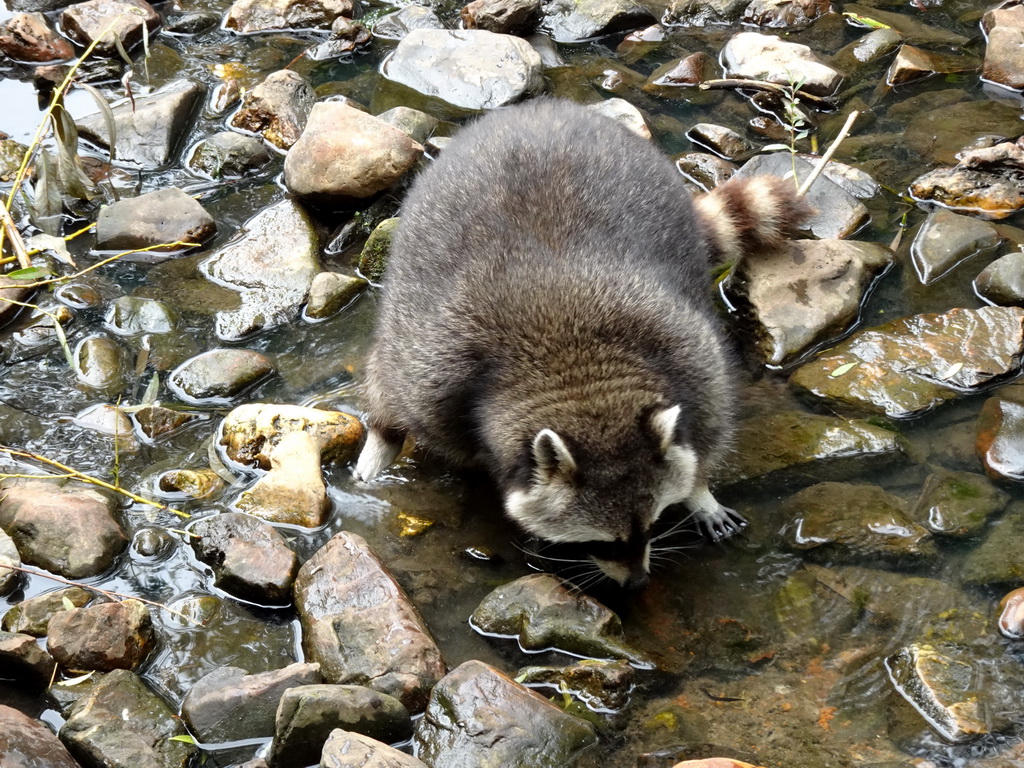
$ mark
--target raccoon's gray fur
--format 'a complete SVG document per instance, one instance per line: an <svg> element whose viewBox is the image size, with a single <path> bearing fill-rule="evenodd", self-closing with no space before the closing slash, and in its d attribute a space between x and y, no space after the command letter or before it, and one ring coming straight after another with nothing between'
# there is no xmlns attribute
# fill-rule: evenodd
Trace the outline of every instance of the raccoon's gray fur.
<svg viewBox="0 0 1024 768"><path fill-rule="evenodd" d="M566 101L539 100L490 114L462 129L438 160L416 180L403 206L385 277L375 342L366 367L366 414L370 433L354 474L367 481L393 461L407 432L426 448L460 464L480 463L491 472L504 496L506 512L527 531L551 542L584 542L602 569L621 584L640 587L648 581L650 528L666 506L683 501L716 539L741 528L743 518L718 504L706 483L727 452L733 430L735 379L713 306L710 270L713 255L734 256L751 242L776 240L805 212L790 183L757 180L724 186L694 209L680 175L663 153L612 121Z"/></svg>

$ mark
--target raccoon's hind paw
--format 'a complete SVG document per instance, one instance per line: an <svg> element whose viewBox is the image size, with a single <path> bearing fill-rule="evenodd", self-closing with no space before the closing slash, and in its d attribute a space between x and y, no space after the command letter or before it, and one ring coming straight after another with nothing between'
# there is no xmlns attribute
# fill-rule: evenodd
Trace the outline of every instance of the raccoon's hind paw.
<svg viewBox="0 0 1024 768"><path fill-rule="evenodd" d="M368 482L374 478L395 460L402 448L404 440L404 435L400 438L371 427L365 444L358 458L353 474L356 480L362 482Z"/></svg>
<svg viewBox="0 0 1024 768"><path fill-rule="evenodd" d="M748 525L746 519L739 513L732 509L719 505L717 509L711 513L703 512L698 513L698 525L702 533L716 543L737 534Z"/></svg>

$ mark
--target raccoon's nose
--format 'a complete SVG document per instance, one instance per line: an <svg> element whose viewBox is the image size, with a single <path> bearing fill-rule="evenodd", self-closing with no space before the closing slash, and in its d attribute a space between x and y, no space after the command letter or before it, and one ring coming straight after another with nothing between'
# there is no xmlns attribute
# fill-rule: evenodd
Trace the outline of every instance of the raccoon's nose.
<svg viewBox="0 0 1024 768"><path fill-rule="evenodd" d="M625 590L634 592L646 589L650 583L650 576L645 570L637 569L629 576L623 586Z"/></svg>

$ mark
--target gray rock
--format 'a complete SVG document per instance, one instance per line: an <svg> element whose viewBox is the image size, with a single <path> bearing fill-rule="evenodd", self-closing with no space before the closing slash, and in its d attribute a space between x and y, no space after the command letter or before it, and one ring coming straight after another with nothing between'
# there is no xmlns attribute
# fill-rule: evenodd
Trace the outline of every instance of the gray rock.
<svg viewBox="0 0 1024 768"><path fill-rule="evenodd" d="M901 46L903 38L897 31L888 28L873 30L845 46L831 57L830 63L840 71L848 75L853 74L887 57Z"/></svg>
<svg viewBox="0 0 1024 768"><path fill-rule="evenodd" d="M578 42L620 31L635 29L656 21L650 10L632 0L545 0L542 7L543 13L541 28L559 43Z"/></svg>
<svg viewBox="0 0 1024 768"><path fill-rule="evenodd" d="M324 746L319 768L429 768L423 762L392 747L360 734L337 729L333 732Z"/></svg>
<svg viewBox="0 0 1024 768"><path fill-rule="evenodd" d="M373 26L372 31L373 36L385 40L400 40L407 36L411 31L419 29L429 29L444 30L445 26L433 10L416 4L409 4L397 11L380 17Z"/></svg>
<svg viewBox="0 0 1024 768"><path fill-rule="evenodd" d="M116 134L115 156L117 160L146 169L159 169L170 163L183 137L188 135L194 112L205 93L205 87L198 83L186 80L179 80L162 87L150 95L135 97L134 102L125 99L112 108L115 120ZM110 144L106 121L102 115L98 113L78 120L77 124L81 135L104 148L108 148Z"/></svg>
<svg viewBox="0 0 1024 768"><path fill-rule="evenodd" d="M258 479L252 487L242 492L234 503L234 507L242 512L276 523L312 528L322 526L331 507L321 469L321 458L318 444L314 437L301 430L284 434L270 456L270 471Z"/></svg>
<svg viewBox="0 0 1024 768"><path fill-rule="evenodd" d="M776 366L789 362L813 346L838 337L851 328L857 320L864 297L878 276L890 266L893 256L887 248L878 244L832 240L795 240L753 258L742 259L726 283L725 289L732 302L748 311L755 326L754 341L765 364Z"/></svg>
<svg viewBox="0 0 1024 768"><path fill-rule="evenodd" d="M417 754L429 765L447 768L503 768L512 764L524 768L554 768L572 765L580 752L597 742L592 725L568 714L491 667L479 661L467 661L447 675L434 689L426 712L417 729L414 739Z"/></svg>
<svg viewBox="0 0 1024 768"><path fill-rule="evenodd" d="M178 314L165 303L155 300L126 296L122 296L114 300L111 304L105 320L107 327L114 333L120 336L135 336L143 334L160 334L172 332L178 324Z"/></svg>
<svg viewBox="0 0 1024 768"><path fill-rule="evenodd" d="M793 386L825 401L900 418L922 413L942 403L982 389L993 380L1019 372L1024 354L1024 310L1014 307L985 307L981 309L953 309L946 313L915 315L861 331L797 369L789 380Z"/></svg>
<svg viewBox="0 0 1024 768"><path fill-rule="evenodd" d="M224 131L213 135L197 144L186 163L191 173L213 179L233 179L251 176L265 167L272 159L270 152L263 144L254 138L229 131Z"/></svg>
<svg viewBox="0 0 1024 768"><path fill-rule="evenodd" d="M635 134L648 141L652 140L651 130L642 112L636 107L624 99L618 98L610 98L587 106L588 110L604 116L620 124Z"/></svg>
<svg viewBox="0 0 1024 768"><path fill-rule="evenodd" d="M166 19L162 29L165 34L185 36L198 35L209 31L218 26L221 19L219 14L201 11L188 12Z"/></svg>
<svg viewBox="0 0 1024 768"><path fill-rule="evenodd" d="M275 720L275 735L268 761L272 768L289 768L296 765L311 765L319 760L323 746L335 729L358 733L384 743L395 743L408 740L412 734L412 723L407 709L395 698L361 686L333 685L311 685L291 688L281 697Z"/></svg>
<svg viewBox="0 0 1024 768"><path fill-rule="evenodd" d="M980 140L989 140L992 136L1007 137L1016 137L1020 132L1019 110L1005 103L994 100L971 101L933 106L927 102L920 104L912 104L902 138L907 146L927 159L946 165L952 165L958 162L963 148L971 146Z"/></svg>
<svg viewBox="0 0 1024 768"><path fill-rule="evenodd" d="M307 658L319 663L325 680L335 683L364 685L397 698L412 712L422 711L430 691L445 672L444 661L420 616L401 588L361 537L350 532L340 532L303 565L295 584L296 605L303 631L303 648Z"/></svg>
<svg viewBox="0 0 1024 768"><path fill-rule="evenodd" d="M1024 514L1019 504L1011 503L1008 512L1000 519L992 523L983 541L969 553L959 572L963 584L969 586L1017 586L1024 577L1024 555L1019 544L1024 533Z"/></svg>
<svg viewBox="0 0 1024 768"><path fill-rule="evenodd" d="M273 30L288 29L328 29L338 17L352 17L354 7L353 0L314 0L298 3L291 0L236 0L227 11L224 22L224 28L244 34Z"/></svg>
<svg viewBox="0 0 1024 768"><path fill-rule="evenodd" d="M1003 3L985 14L982 21L982 26L987 36L987 41L982 76L984 80L995 83L1016 91L1024 90L1024 50L1019 43L1024 32L1024 5L1009 3Z"/></svg>
<svg viewBox="0 0 1024 768"><path fill-rule="evenodd" d="M20 579L20 574L13 568L20 568L22 564L20 556L13 540L8 534L0 529L0 595L4 595L12 590ZM9 627L5 613L3 629L10 631L23 631L18 627Z"/></svg>
<svg viewBox="0 0 1024 768"><path fill-rule="evenodd" d="M190 543L198 559L213 568L217 586L230 594L247 601L265 605L282 605L290 602L292 586L299 567L298 559L281 534L268 524L250 515L235 513L222 513L203 518L190 527L190 532L199 538L190 538Z"/></svg>
<svg viewBox="0 0 1024 768"><path fill-rule="evenodd" d="M477 28L497 33L523 35L528 35L536 26L541 16L541 0L474 0L460 10L460 14L464 28L471 29Z"/></svg>
<svg viewBox="0 0 1024 768"><path fill-rule="evenodd" d="M893 86L908 83L936 74L951 74L977 71L981 66L981 62L973 57L938 53L904 44L900 49L886 74L886 84Z"/></svg>
<svg viewBox="0 0 1024 768"><path fill-rule="evenodd" d="M124 360L121 348L116 342L105 336L92 336L84 339L75 347L73 355L77 379L86 387L112 394L120 390L123 384L124 370Z"/></svg>
<svg viewBox="0 0 1024 768"><path fill-rule="evenodd" d="M194 684L182 701L182 716L199 739L205 742L221 742L270 736L274 733L274 718L284 691L299 686L305 686L320 682L319 666L315 664L295 663L281 669L254 674L235 667L222 667L208 674Z"/></svg>
<svg viewBox="0 0 1024 768"><path fill-rule="evenodd" d="M73 417L72 422L77 427L113 438L118 450L124 454L138 452L140 445L133 432L132 422L126 413L119 407L105 403L97 403L82 410Z"/></svg>
<svg viewBox="0 0 1024 768"><path fill-rule="evenodd" d="M97 575L107 570L127 543L127 538L113 516L116 505L111 499L88 486L72 483L62 486L46 480L13 479L2 482L3 497L0 501L0 525L13 539L25 563L38 566L67 578L83 578Z"/></svg>
<svg viewBox="0 0 1024 768"><path fill-rule="evenodd" d="M70 6L61 14L61 27L73 40L86 47L99 40L93 52L99 55L114 56L118 55L115 38L119 38L125 50L129 50L141 42L146 34L152 37L162 18L146 0L88 0Z"/></svg>
<svg viewBox="0 0 1024 768"><path fill-rule="evenodd" d="M104 250L133 250L168 244L164 250L179 251L186 249L185 243L199 245L216 233L216 224L200 203L177 187L170 187L136 197L121 200L104 207L97 218L96 229L96 248Z"/></svg>
<svg viewBox="0 0 1024 768"><path fill-rule="evenodd" d="M38 645L35 637L27 634L0 631L0 666L3 670L5 678L37 688L45 688L53 676L56 664L49 654Z"/></svg>
<svg viewBox="0 0 1024 768"><path fill-rule="evenodd" d="M666 11L662 19L663 23L669 26L700 27L738 22L743 11L748 4L750 0L681 0Z"/></svg>
<svg viewBox="0 0 1024 768"><path fill-rule="evenodd" d="M303 315L310 320L322 320L332 316L349 303L361 292L366 288L368 282L363 279L333 272L321 272L315 277L311 286L307 303Z"/></svg>
<svg viewBox="0 0 1024 768"><path fill-rule="evenodd" d="M89 692L73 706L70 715L58 734L61 740L76 759L85 766L109 766L119 768L133 766L151 768L187 768L199 750L193 744L175 740L171 737L186 735L185 727L169 706L134 673L126 670L115 670L104 676Z"/></svg>
<svg viewBox="0 0 1024 768"><path fill-rule="evenodd" d="M109 671L115 669L135 669L140 667L155 647L155 637L148 607L137 600L130 599L120 602L102 603L56 613L49 620L47 634L47 650L64 669Z"/></svg>
<svg viewBox="0 0 1024 768"><path fill-rule="evenodd" d="M6 20L0 28L0 50L12 59L19 61L38 62L50 62L71 59L74 55L74 50L70 43L51 29L42 13L19 13Z"/></svg>
<svg viewBox="0 0 1024 768"><path fill-rule="evenodd" d="M35 290L34 288L25 288L26 281L9 278L4 275L0 275L0 298L13 301L24 302L28 301ZM0 327L12 321L23 308L8 301L0 300Z"/></svg>
<svg viewBox="0 0 1024 768"><path fill-rule="evenodd" d="M624 659L642 667L651 663L643 654L629 646L623 638L621 623L617 615L590 596L571 591L562 580L550 574L543 573L524 577L499 587L486 596L471 616L471 626L485 635L516 638L523 649L536 651L554 649L585 657Z"/></svg>
<svg viewBox="0 0 1024 768"><path fill-rule="evenodd" d="M723 126L707 123L699 123L694 125L687 131L686 136L692 142L710 150L723 158L731 160L741 160L753 150L751 143L734 131Z"/></svg>
<svg viewBox="0 0 1024 768"><path fill-rule="evenodd" d="M405 133L414 141L421 144L431 136L440 124L438 119L422 111L403 106L399 106L377 115L377 119L392 125ZM405 6L409 8L416 6Z"/></svg>
<svg viewBox="0 0 1024 768"><path fill-rule="evenodd" d="M941 471L930 475L925 482L911 517L916 521L923 523L933 533L960 538L971 537L982 530L991 516L1001 511L1006 505L1010 497L983 476L970 472L955 472Z"/></svg>
<svg viewBox="0 0 1024 768"><path fill-rule="evenodd" d="M546 693L548 688L557 693L568 693L585 704L592 711L607 713L620 711L628 705L634 685L635 669L625 660L610 661L594 659L586 659L566 667L550 667L534 666L520 669L515 680L532 689L541 689Z"/></svg>
<svg viewBox="0 0 1024 768"><path fill-rule="evenodd" d="M807 194L807 199L818 212L809 219L807 226L820 239L843 239L852 235L869 221L869 215L865 206L847 191L823 174L812 185ZM814 165L801 157L793 158L787 151L764 155L757 155L744 164L735 177L742 178L758 175L791 176L794 163L796 167L795 183L800 184L813 172Z"/></svg>
<svg viewBox="0 0 1024 768"><path fill-rule="evenodd" d="M920 202L934 203L989 219L1002 219L1024 209L1024 187L1019 180L1024 167L1024 149L1014 143L1004 142L992 147L966 151L960 155L960 162L955 168L940 168L927 173L912 182L909 190L911 197Z"/></svg>
<svg viewBox="0 0 1024 768"><path fill-rule="evenodd" d="M56 613L66 610L66 602L77 608L83 607L93 601L104 602L107 598L100 597L95 593L77 586L73 586L55 590L31 597L16 604L5 613L0 626L4 631L27 634L37 637L46 636L49 619Z"/></svg>
<svg viewBox="0 0 1024 768"><path fill-rule="evenodd" d="M943 209L939 209L930 213L911 244L911 256L920 281L926 285L938 280L965 259L995 248L1003 241L993 224Z"/></svg>
<svg viewBox="0 0 1024 768"><path fill-rule="evenodd" d="M371 282L379 283L385 274L392 241L400 221L400 217L393 217L380 222L371 233L361 251L358 263L359 273Z"/></svg>
<svg viewBox="0 0 1024 768"><path fill-rule="evenodd" d="M806 488L788 499L782 506L790 521L786 528L785 537L790 547L800 551L814 551L845 560L894 560L898 562L935 557L936 549L929 531L907 518L903 500L875 486L825 482Z"/></svg>
<svg viewBox="0 0 1024 768"><path fill-rule="evenodd" d="M731 37L722 50L721 59L726 70L727 76L765 81L787 86L797 79L803 79L802 90L820 96L828 96L837 90L843 78L838 71L821 61L807 46L782 40L775 36L751 32L742 32Z"/></svg>
<svg viewBox="0 0 1024 768"><path fill-rule="evenodd" d="M235 309L217 311L215 325L218 338L236 342L256 332L272 328L297 318L306 299L314 276L321 271L318 258L319 242L315 229L307 214L294 201L286 200L262 211L244 224L235 237L200 265L200 271L214 282L241 291L241 306Z"/></svg>
<svg viewBox="0 0 1024 768"><path fill-rule="evenodd" d="M385 78L464 110L476 111L501 107L542 92L544 88L540 56L524 39L508 35L501 35L483 30L440 30L418 29L412 31L400 41L392 56L383 63L381 71Z"/></svg>
<svg viewBox="0 0 1024 768"><path fill-rule="evenodd" d="M320 61L349 55L358 49L367 46L372 40L371 34L362 23L345 17L338 17L331 26L331 34L329 38L308 51L307 56L316 61Z"/></svg>
<svg viewBox="0 0 1024 768"><path fill-rule="evenodd" d="M291 148L300 137L316 100L316 95L308 80L292 70L285 69L272 73L261 83L246 94L241 109L231 117L230 125L241 130L260 135L273 145L283 150Z"/></svg>
<svg viewBox="0 0 1024 768"><path fill-rule="evenodd" d="M0 764L6 768L80 768L57 737L42 723L13 708L0 704Z"/></svg>
<svg viewBox="0 0 1024 768"><path fill-rule="evenodd" d="M676 167L684 177L698 186L702 191L708 191L729 180L738 170L738 165L710 153L692 152L681 155L676 160Z"/></svg>
<svg viewBox="0 0 1024 768"><path fill-rule="evenodd" d="M353 458L363 435L361 421L347 413L300 406L257 403L251 403L234 408L224 420L220 432L220 445L229 459L237 463L267 470L271 469L271 456L284 436L296 431L305 431L316 440L323 462L343 463Z"/></svg>
<svg viewBox="0 0 1024 768"><path fill-rule="evenodd" d="M314 106L301 137L290 150L285 161L285 185L294 194L320 204L341 206L371 197L397 183L413 166L422 154L423 148L402 131L362 111L338 102L321 102Z"/></svg>
<svg viewBox="0 0 1024 768"><path fill-rule="evenodd" d="M990 264L975 278L974 285L977 293L991 303L1002 305L1024 305L1024 252L1014 252L1001 257Z"/></svg>
<svg viewBox="0 0 1024 768"><path fill-rule="evenodd" d="M743 12L742 23L766 28L781 29L803 29L820 17L832 11L831 3L827 0L753 0Z"/></svg>
<svg viewBox="0 0 1024 768"><path fill-rule="evenodd" d="M197 403L229 402L273 373L275 368L271 360L262 353L247 349L231 348L221 348L207 351L187 360L174 370L168 380L168 387L186 402Z"/></svg>

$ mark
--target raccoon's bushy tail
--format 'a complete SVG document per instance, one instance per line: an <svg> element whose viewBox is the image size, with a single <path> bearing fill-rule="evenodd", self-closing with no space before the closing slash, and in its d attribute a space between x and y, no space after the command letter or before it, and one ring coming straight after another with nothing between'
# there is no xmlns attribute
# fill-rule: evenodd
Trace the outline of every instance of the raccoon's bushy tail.
<svg viewBox="0 0 1024 768"><path fill-rule="evenodd" d="M797 196L794 181L773 176L756 176L751 178L733 179L720 185L707 194L695 199L695 207L720 262L737 261L746 254L776 245L796 232L802 223L816 211L803 196Z"/></svg>

